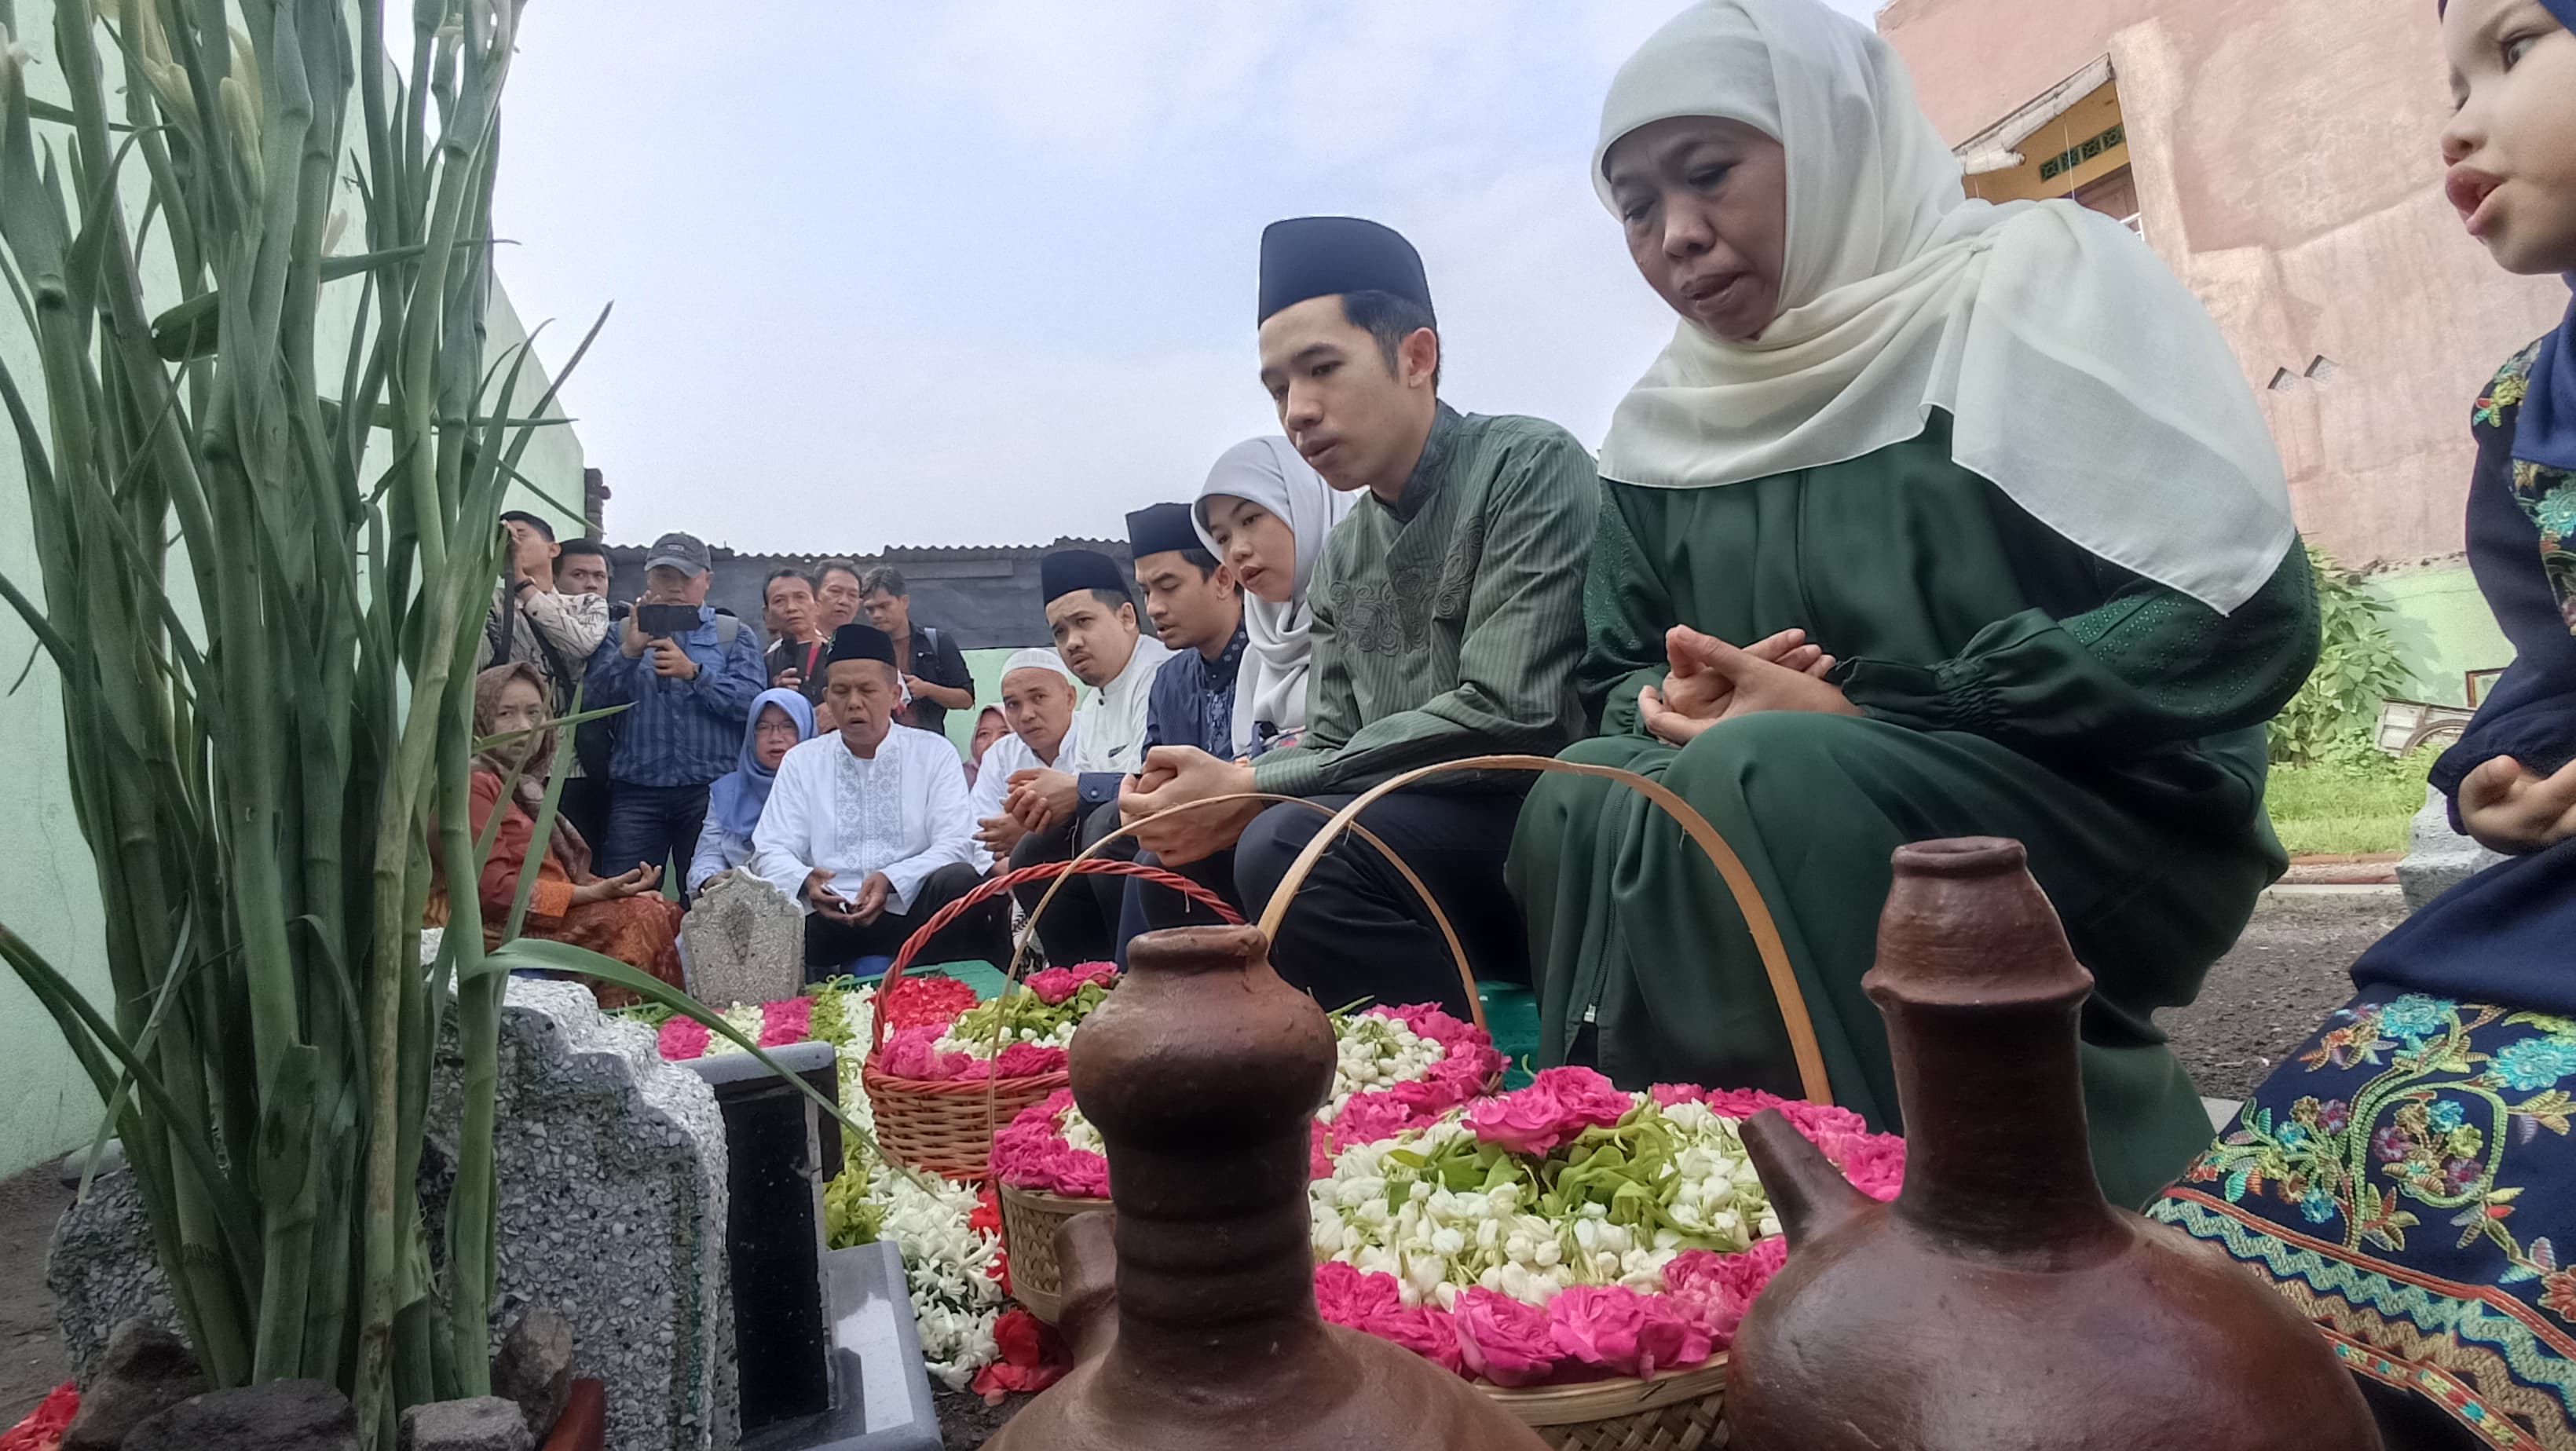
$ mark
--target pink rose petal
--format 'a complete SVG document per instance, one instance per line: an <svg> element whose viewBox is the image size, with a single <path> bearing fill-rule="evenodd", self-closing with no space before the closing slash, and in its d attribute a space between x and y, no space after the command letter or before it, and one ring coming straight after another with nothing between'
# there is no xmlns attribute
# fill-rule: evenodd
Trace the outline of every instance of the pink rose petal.
<svg viewBox="0 0 2576 1451"><path fill-rule="evenodd" d="M1428 1304L1409 1310L1400 1308L1373 1316L1357 1328L1409 1350L1456 1374L1466 1374L1454 1316Z"/></svg>
<svg viewBox="0 0 2576 1451"><path fill-rule="evenodd" d="M812 998L799 996L762 1005L762 1024L757 1040L760 1047L766 1049L805 1041L811 1037L811 1016L814 1002Z"/></svg>
<svg viewBox="0 0 2576 1451"><path fill-rule="evenodd" d="M1566 1356L1583 1364L1623 1375L1641 1375L1638 1337L1645 1320L1642 1297L1623 1286L1573 1285L1558 1293L1545 1309L1553 1344Z"/></svg>
<svg viewBox="0 0 2576 1451"><path fill-rule="evenodd" d="M658 1050L661 1057L673 1061L686 1061L704 1056L711 1039L710 1031L703 1025L687 1017L676 1015L663 1021L658 1036Z"/></svg>
<svg viewBox="0 0 2576 1451"><path fill-rule="evenodd" d="M1555 1374L1560 1356L1546 1310L1477 1286L1467 1289L1458 1298L1452 1315L1463 1366L1499 1386L1516 1387L1540 1383Z"/></svg>
<svg viewBox="0 0 2576 1451"><path fill-rule="evenodd" d="M1515 1152L1542 1155L1570 1141L1589 1128L1615 1125L1634 1108L1632 1100L1595 1071L1580 1067L1561 1067L1541 1071L1530 1086L1516 1092L1477 1101L1467 1110L1466 1123L1478 1139Z"/></svg>

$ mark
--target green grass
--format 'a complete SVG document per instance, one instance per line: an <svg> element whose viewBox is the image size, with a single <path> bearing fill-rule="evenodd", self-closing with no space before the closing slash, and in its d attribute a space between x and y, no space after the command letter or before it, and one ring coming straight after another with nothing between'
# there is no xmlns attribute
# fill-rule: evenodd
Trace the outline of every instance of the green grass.
<svg viewBox="0 0 2576 1451"><path fill-rule="evenodd" d="M2401 852L2406 849L2410 820L2425 802L2425 778L2436 753L2426 749L2405 760L2366 760L2355 764L2321 762L2304 767L2272 766L2265 799L2277 834L2292 856Z"/></svg>

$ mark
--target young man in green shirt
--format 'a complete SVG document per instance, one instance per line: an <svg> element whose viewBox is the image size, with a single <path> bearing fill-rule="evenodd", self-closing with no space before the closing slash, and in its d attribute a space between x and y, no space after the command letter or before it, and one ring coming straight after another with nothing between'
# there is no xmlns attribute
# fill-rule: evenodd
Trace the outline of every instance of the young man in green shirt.
<svg viewBox="0 0 2576 1451"><path fill-rule="evenodd" d="M1582 732L1573 674L1583 650L1583 578L1595 523L1599 487L1590 456L1561 427L1528 417L1461 415L1437 398L1441 349L1424 268L1413 246L1384 225L1353 218L1298 218L1273 224L1262 237L1259 374L1298 453L1334 488L1368 496L1332 534L1313 579L1309 724L1296 745L1233 763L1188 746L1155 748L1122 798L1130 822L1187 802L1246 790L1298 796L1337 810L1370 786L1413 767L1496 752L1554 755ZM1372 849L1345 838L1319 863L1284 922L1272 957L1280 972L1327 1004L1438 1002L1463 1015L1468 1001L1444 942L1403 877ZM1479 977L1527 980L1527 946L1520 916L1503 884L1503 866L1527 778L1439 780L1373 805L1362 821L1421 876L1460 935ZM1324 818L1303 805L1209 807L1145 829L1141 843L1167 864L1193 864L1233 848L1235 880L1248 907L1261 909Z"/></svg>

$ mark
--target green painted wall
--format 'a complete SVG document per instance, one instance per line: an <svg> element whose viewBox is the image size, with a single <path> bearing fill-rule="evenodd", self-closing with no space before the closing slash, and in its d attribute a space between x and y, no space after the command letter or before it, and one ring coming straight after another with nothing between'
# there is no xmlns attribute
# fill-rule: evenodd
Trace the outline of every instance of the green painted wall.
<svg viewBox="0 0 2576 1451"><path fill-rule="evenodd" d="M2386 621L2401 658L2415 680L2416 698L2447 704L2465 704L2465 672L2509 665L2515 654L2493 620L2465 563L2379 574L2368 579L2366 585L2392 607Z"/></svg>
<svg viewBox="0 0 2576 1451"><path fill-rule="evenodd" d="M0 920L102 1003L108 986L95 877L67 792L58 676L40 657L17 689L0 697L0 822L11 848L0 854ZM101 1111L95 1094L61 1042L53 1024L11 972L0 970L0 1176L87 1141ZM566 532L580 532L583 454L572 426L539 429L522 466L536 490L520 489L509 505L555 516ZM12 436L0 445L0 570L32 594L40 594L19 448ZM52 0L17 0L17 35L35 61L27 71L34 96L62 104L64 81L54 56ZM0 357L41 419L46 408L32 338L15 307L0 307ZM14 612L0 607L0 673L13 680L33 651L33 638ZM356 283L344 281L326 291L323 337L345 335L357 299ZM493 355L524 340L526 331L505 297L495 295L488 324ZM517 413L531 409L547 382L533 365L522 378ZM145 185L142 167L128 167L128 219L140 217ZM160 265L155 305L177 301L163 260L147 255L147 269ZM62 144L64 127L38 122L38 143ZM342 206L354 216L360 205L352 188ZM380 446L370 457L380 468L388 455ZM111 87L122 84L111 60Z"/></svg>

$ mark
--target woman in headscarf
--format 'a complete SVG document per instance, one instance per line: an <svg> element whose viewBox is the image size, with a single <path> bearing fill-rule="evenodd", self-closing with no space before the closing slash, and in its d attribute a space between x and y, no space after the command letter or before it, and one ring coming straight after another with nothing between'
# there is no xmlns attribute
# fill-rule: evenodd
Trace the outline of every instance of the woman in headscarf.
<svg viewBox="0 0 2576 1451"><path fill-rule="evenodd" d="M649 973L678 988L684 982L677 944L681 908L659 894L660 868L648 865L606 880L590 873L591 850L559 814L542 849L533 840L558 739L540 676L524 661L484 669L476 678L474 729L477 738L502 737L474 759L469 781L469 831L480 842L495 811L503 813L476 889L487 948L499 946L525 871L537 871L521 935L584 947ZM433 887L426 923L444 927L452 913L439 853L433 836ZM633 993L593 982L590 986L604 1008L636 1002Z"/></svg>
<svg viewBox="0 0 2576 1451"><path fill-rule="evenodd" d="M797 687L781 687L765 691L752 703L735 769L710 784L708 809L687 876L686 889L692 896L717 873L742 866L752 856L752 837L770 793L778 763L791 748L816 735L815 707Z"/></svg>
<svg viewBox="0 0 2576 1451"><path fill-rule="evenodd" d="M1192 507L1193 522L1212 555L1231 568L1244 593L1245 660L1233 694L1235 753L1243 759L1292 742L1305 725L1311 613L1306 594L1327 537L1359 497L1332 490L1284 437L1265 436L1238 443L1218 458Z"/></svg>
<svg viewBox="0 0 2576 1451"><path fill-rule="evenodd" d="M985 755L991 746L1009 732L1004 712L998 704L988 704L981 708L971 735L964 767L965 778L970 789L976 784Z"/></svg>
<svg viewBox="0 0 2576 1451"><path fill-rule="evenodd" d="M1216 460L1190 509L1192 524L1210 554L1231 571L1242 592L1245 650L1231 691L1232 757L1244 761L1295 743L1307 724L1311 610L1307 592L1328 537L1361 497L1332 490L1283 436L1250 438L1229 448ZM1117 937L1121 962L1128 942L1144 930L1205 924L1215 919L1175 892L1132 880L1124 888ZM1232 848L1173 868L1241 907ZM1162 865L1152 852L1141 852L1137 861Z"/></svg>
<svg viewBox="0 0 2576 1451"><path fill-rule="evenodd" d="M2149 1215L2216 1245L2287 1294L2341 1350L2381 1413L2388 1447L2576 1447L2576 981L2576 626L2576 311L2556 331L2511 358L2476 401L2471 421L2478 448L2465 525L2470 564L2516 660L2431 775L2460 829L2508 858L2429 903L2355 963L2356 995L2278 1068ZM2441 136L2450 194L2469 230L2509 273L2576 274L2576 0L2450 0L2441 26L2459 108Z"/></svg>
<svg viewBox="0 0 2576 1451"><path fill-rule="evenodd" d="M2084 1081L2097 1173L2117 1203L2141 1204L2208 1140L2205 1111L2151 1014L2189 1001L2286 861L2262 814L2266 720L2295 692L2318 652L2317 610L2276 453L2241 369L2194 297L2122 226L2070 203L1977 203L1882 40L1811 0L1710 0L1670 21L1618 72L1605 105L1593 176L1647 282L1682 316L1671 344L1617 410L1600 458L1605 493L1587 587L1586 691L1604 734L1567 754L1656 776L1701 811L1743 858L1780 928L1817 1031L1835 1099L1887 1129L1901 1127L1883 1024L1861 989L1898 844L1990 834L2020 839L2098 987L2082 1018ZM1746 927L1709 862L1653 805L1614 784L1546 777L1520 820L1511 873L1532 928L1545 1062L1589 1059L1631 1088L1665 1080L1797 1091L1787 1039Z"/></svg>

